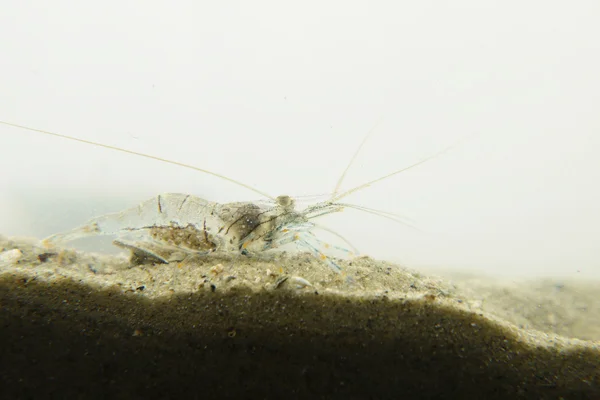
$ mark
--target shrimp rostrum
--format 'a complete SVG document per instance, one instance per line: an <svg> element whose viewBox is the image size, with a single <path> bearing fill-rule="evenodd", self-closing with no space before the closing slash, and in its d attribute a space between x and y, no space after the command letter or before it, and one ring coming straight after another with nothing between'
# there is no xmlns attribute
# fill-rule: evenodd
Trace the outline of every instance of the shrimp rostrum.
<svg viewBox="0 0 600 400"><path fill-rule="evenodd" d="M43 242L49 246L62 245L77 239L101 235L112 235L116 237L113 244L132 251L132 265L146 262L165 263L182 260L191 255L206 255L210 253L239 253L252 256L290 244L295 244L298 248L309 252L326 263L337 273L341 270L338 264L325 254L325 249L335 249L347 255L357 254L356 249L340 235L314 222L315 218L341 211L345 208L352 208L371 213L402 223L407 223L398 215L347 203L342 204L339 200L359 190L430 160L448 150L451 146L414 164L339 194L339 188L348 170L370 134L364 139L340 178L330 199L312 205L300 211L296 209L295 202L290 196L284 195L275 198L250 186L219 174L196 167L133 151L0 121L2 124L123 152L185 167L218 177L249 189L270 199L269 204L258 204L250 202L239 202L222 204L208 201L192 195L172 193L162 194L130 209L93 218L83 225L67 232L50 236ZM328 244L319 239L314 232L318 228L332 233L346 243L344 247Z"/></svg>

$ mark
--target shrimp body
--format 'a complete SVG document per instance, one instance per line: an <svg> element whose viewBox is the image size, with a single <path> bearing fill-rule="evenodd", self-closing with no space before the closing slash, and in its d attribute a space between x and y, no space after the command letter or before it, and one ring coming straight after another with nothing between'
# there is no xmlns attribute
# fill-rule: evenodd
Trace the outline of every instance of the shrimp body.
<svg viewBox="0 0 600 400"><path fill-rule="evenodd" d="M324 245L312 232L315 226L309 219L316 209L321 214L327 206L311 207L301 212L296 211L294 201L288 196L278 196L274 205L263 206L248 202L241 202L221 204L187 194L167 193L155 197L122 212L108 214L93 218L83 225L65 233L55 234L43 240L47 246L62 245L80 238L103 235L115 235L115 245L131 250L133 264L149 261L163 263L181 260L190 255L204 255L215 252L226 253L238 252L249 255L275 249L289 243L294 243L299 247L311 252L328 263L334 270L339 271L339 266L319 249Z"/></svg>

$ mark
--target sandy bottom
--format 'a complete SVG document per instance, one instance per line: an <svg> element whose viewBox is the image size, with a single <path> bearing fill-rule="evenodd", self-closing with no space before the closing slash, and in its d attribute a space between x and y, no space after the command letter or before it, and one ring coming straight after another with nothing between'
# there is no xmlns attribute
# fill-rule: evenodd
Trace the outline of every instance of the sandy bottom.
<svg viewBox="0 0 600 400"><path fill-rule="evenodd" d="M393 264L366 258L340 262L344 273L338 274L308 255L274 255L269 261L240 256L213 256L164 265L130 266L127 258L45 248L35 240L0 238L0 398L178 398L456 398L600 399L600 301L591 283L546 281L514 283L475 277L456 277L452 282L422 275Z"/></svg>

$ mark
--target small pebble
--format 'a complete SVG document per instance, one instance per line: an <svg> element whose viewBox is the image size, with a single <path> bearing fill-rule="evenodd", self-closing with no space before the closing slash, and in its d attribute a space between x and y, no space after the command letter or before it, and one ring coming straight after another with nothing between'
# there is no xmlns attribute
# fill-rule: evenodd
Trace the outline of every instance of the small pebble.
<svg viewBox="0 0 600 400"><path fill-rule="evenodd" d="M210 268L211 273L212 273L216 275L221 274L219 273L223 272L224 268L222 264L218 264Z"/></svg>
<svg viewBox="0 0 600 400"><path fill-rule="evenodd" d="M23 254L20 249L11 249L13 250L8 250L1 253L0 254L0 262L11 263L16 263L22 258Z"/></svg>
<svg viewBox="0 0 600 400"><path fill-rule="evenodd" d="M299 289L301 289L309 286L313 286L310 282L303 278L296 276L295 276L290 279L296 284L296 288Z"/></svg>

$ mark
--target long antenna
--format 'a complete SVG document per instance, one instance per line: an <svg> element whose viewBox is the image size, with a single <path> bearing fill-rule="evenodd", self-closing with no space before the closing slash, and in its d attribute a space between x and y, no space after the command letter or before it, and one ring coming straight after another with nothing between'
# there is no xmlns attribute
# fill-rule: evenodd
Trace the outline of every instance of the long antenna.
<svg viewBox="0 0 600 400"><path fill-rule="evenodd" d="M56 133L12 123L0 121L0 124L40 133L73 141L121 152L159 161L205 173L222 179L243 187L270 199L275 201L275 197L272 196L253 187L223 175L190 165L139 152L134 151L91 141Z"/></svg>
<svg viewBox="0 0 600 400"><path fill-rule="evenodd" d="M440 151L421 160L411 165L395 171L381 177L368 182L346 191L336 196L331 199L332 202L336 202L341 199L355 192L370 186L376 183L408 170L418 166L438 157L444 153L448 151L457 146L468 138L473 135L468 135L468 136L457 141L446 147Z"/></svg>
<svg viewBox="0 0 600 400"><path fill-rule="evenodd" d="M364 138L352 157L344 171L340 177L335 187L332 195L330 201L334 201L336 197L344 179L348 171L353 164L356 158L360 152L362 148L372 134L381 122L383 118L382 116L377 122L370 130Z"/></svg>

